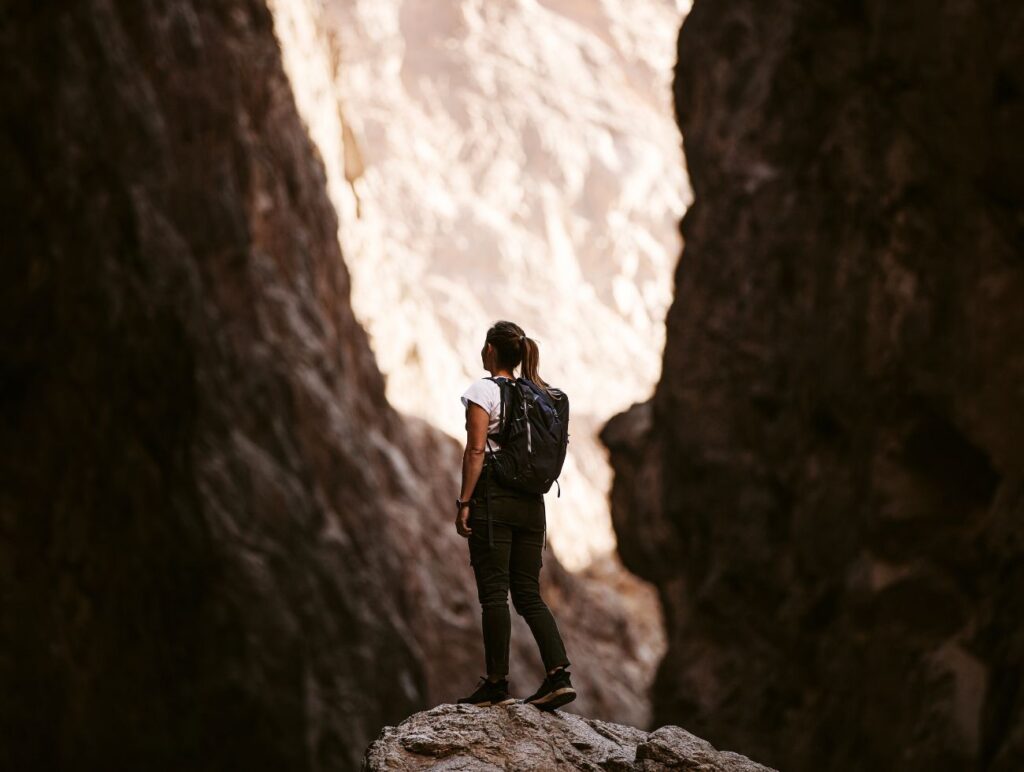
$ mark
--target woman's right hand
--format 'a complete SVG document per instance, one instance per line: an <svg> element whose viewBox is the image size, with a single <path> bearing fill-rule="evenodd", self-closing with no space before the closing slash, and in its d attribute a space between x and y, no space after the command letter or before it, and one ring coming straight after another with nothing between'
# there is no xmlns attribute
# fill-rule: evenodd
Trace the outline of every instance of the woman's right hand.
<svg viewBox="0 0 1024 772"><path fill-rule="evenodd" d="M456 529L460 536L468 538L472 532L472 530L468 525L468 520L470 512L470 505L465 503L459 510L455 521Z"/></svg>

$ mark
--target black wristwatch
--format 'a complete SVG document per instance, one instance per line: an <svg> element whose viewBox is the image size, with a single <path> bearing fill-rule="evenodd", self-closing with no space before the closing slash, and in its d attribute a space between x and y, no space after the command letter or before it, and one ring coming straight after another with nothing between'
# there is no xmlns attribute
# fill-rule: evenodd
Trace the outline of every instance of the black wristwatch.
<svg viewBox="0 0 1024 772"><path fill-rule="evenodd" d="M457 511L461 511L461 508L465 505L470 504L471 500L462 500L459 498L456 499L457 505Z"/></svg>

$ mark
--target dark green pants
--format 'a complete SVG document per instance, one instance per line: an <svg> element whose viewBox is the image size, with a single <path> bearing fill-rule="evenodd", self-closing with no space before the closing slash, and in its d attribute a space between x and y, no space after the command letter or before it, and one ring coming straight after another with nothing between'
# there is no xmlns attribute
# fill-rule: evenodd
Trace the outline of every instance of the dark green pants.
<svg viewBox="0 0 1024 772"><path fill-rule="evenodd" d="M562 639L553 616L540 594L539 577L546 540L543 496L511 490L486 479L486 470L474 491L469 522L472 532L469 538L470 561L474 570L481 607L486 669L488 675L508 675L511 622L508 601L510 590L514 609L527 622L538 645L545 670L569 664ZM491 485L491 523L493 546L488 546L488 528L485 487Z"/></svg>

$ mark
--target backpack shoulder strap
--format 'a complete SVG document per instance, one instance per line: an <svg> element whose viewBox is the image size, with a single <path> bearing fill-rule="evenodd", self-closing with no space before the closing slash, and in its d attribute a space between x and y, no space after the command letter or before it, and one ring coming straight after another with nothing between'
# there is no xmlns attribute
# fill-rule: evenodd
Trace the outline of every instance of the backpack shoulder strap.
<svg viewBox="0 0 1024 772"><path fill-rule="evenodd" d="M495 437L496 441L500 441L505 427L506 401L505 396L506 390L497 377L487 375L486 379L492 381L498 386L500 399L499 408L499 423L496 431L492 434L488 434L488 438ZM494 451L489 451L493 456Z"/></svg>

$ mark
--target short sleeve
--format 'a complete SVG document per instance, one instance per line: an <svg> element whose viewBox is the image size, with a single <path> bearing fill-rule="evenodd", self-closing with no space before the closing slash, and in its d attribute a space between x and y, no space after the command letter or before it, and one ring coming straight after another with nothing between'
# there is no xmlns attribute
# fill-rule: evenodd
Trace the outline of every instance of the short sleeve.
<svg viewBox="0 0 1024 772"><path fill-rule="evenodd" d="M496 384L486 379L480 379L475 381L465 390L461 396L461 401L467 409L471 401L479 405L491 416L494 412L494 408L498 403L500 395Z"/></svg>

